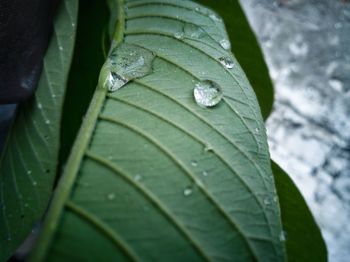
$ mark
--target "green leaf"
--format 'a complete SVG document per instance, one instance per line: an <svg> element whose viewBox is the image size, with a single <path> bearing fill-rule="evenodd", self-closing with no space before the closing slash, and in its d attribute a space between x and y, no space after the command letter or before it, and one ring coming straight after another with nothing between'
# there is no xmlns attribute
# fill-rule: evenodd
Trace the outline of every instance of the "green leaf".
<svg viewBox="0 0 350 262"><path fill-rule="evenodd" d="M274 88L259 44L240 5L239 0L227 0L223 1L213 0L197 0L197 2L201 3L211 8L219 14L223 18L232 45L231 49L249 80L257 96L262 114L263 118L266 119L271 114L274 97Z"/></svg>
<svg viewBox="0 0 350 262"><path fill-rule="evenodd" d="M286 249L289 262L290 261L327 261L327 251L325 243L320 231L306 203L301 194L293 182L289 177L276 163L272 162L272 168L274 176L281 208L282 219L283 227L286 233Z"/></svg>
<svg viewBox="0 0 350 262"><path fill-rule="evenodd" d="M123 42L125 46L152 52L155 57L152 64L153 72L141 78L134 79L113 94L98 86L50 207L33 261L93 261L152 260L181 261L221 260L244 261L285 261L284 244L278 239L282 230L279 208L272 175L263 122L255 95L246 78L231 53L225 49L228 37L221 19L211 11L190 1L162 0L144 0L138 1L118 2L118 20L114 42L118 46ZM195 103L193 93L196 83L204 80L214 81L222 88L224 97L216 107L204 108ZM221 64L222 58L231 60L234 68L227 68Z"/></svg>
<svg viewBox="0 0 350 262"><path fill-rule="evenodd" d="M105 1L79 1L79 11L77 33L76 37L74 54L68 80L66 95L64 103L61 133L60 156L60 163L65 164L77 134L82 123L82 119L86 112L95 90L99 75L99 71L104 62L106 55L104 51L104 38L107 33L107 26L109 18L109 11Z"/></svg>
<svg viewBox="0 0 350 262"><path fill-rule="evenodd" d="M15 122L8 140L7 147L1 160L0 173L0 261L5 261L15 250L31 231L33 224L40 219L46 209L51 192L56 172L59 147L59 135L62 106L74 42L75 26L77 14L77 2L73 0L65 0L60 7L54 23L54 32L44 60L43 72L35 96L31 100L20 105Z"/></svg>

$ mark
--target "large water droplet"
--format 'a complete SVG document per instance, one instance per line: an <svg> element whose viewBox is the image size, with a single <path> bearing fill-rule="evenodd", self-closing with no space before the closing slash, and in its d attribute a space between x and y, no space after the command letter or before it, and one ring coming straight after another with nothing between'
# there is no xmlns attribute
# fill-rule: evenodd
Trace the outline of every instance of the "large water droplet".
<svg viewBox="0 0 350 262"><path fill-rule="evenodd" d="M192 187L191 186L187 186L184 190L183 192L184 196L188 196L192 194Z"/></svg>
<svg viewBox="0 0 350 262"><path fill-rule="evenodd" d="M147 75L152 72L152 63L154 59L154 55L152 52L132 44L123 43L112 50L107 60L103 66L100 73L99 81L99 85L107 89L111 92L118 90L131 80L136 78L140 78Z"/></svg>
<svg viewBox="0 0 350 262"><path fill-rule="evenodd" d="M229 50L231 48L231 44L228 39L221 39L223 40L219 40L221 41L219 42L223 49L224 48L225 50Z"/></svg>
<svg viewBox="0 0 350 262"><path fill-rule="evenodd" d="M186 37L191 38L201 38L205 33L203 29L198 26L194 24L186 23L184 26L184 33Z"/></svg>
<svg viewBox="0 0 350 262"><path fill-rule="evenodd" d="M219 62L223 65L228 69L232 69L234 67L234 63L232 59L229 57L220 57L219 60Z"/></svg>
<svg viewBox="0 0 350 262"><path fill-rule="evenodd" d="M201 106L207 107L211 107L216 105L222 100L223 96L223 92L221 88L218 84L214 82L209 80L205 80L205 81L198 82L195 86L194 91L194 97L197 104Z"/></svg>

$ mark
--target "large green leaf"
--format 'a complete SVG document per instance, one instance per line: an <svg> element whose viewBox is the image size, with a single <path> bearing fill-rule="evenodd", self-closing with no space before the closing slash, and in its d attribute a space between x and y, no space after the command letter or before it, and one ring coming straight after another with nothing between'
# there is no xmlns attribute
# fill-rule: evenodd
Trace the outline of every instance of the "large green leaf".
<svg viewBox="0 0 350 262"><path fill-rule="evenodd" d="M197 1L213 9L224 19L228 34L232 44L231 49L249 80L257 96L262 114L263 118L266 119L271 112L274 98L274 91L272 82L259 44L240 5L238 0L226 0L222 1L214 0L199 0Z"/></svg>
<svg viewBox="0 0 350 262"><path fill-rule="evenodd" d="M126 6L121 0L117 2L119 12L115 41L155 55L152 74L131 81L115 93L109 93L99 85L96 91L50 208L33 261L96 261L143 260L198 261L202 260L285 261L284 244L279 240L282 230L279 208L272 175L263 122L255 95L245 76L229 51L225 49L228 37L221 19L209 10L190 1L162 0L127 1ZM223 90L224 98L215 108L204 108L197 105L193 98L193 89L196 83L203 80L215 81ZM222 58L233 61L233 68L229 69L221 64Z"/></svg>
<svg viewBox="0 0 350 262"><path fill-rule="evenodd" d="M0 217L0 261L5 261L31 231L33 224L40 219L47 206L56 172L59 147L59 134L62 105L74 42L75 28L77 13L77 2L73 0L65 0L60 7L54 23L54 32L44 62L43 72L35 96L31 100L20 105L4 154L1 160L0 173L0 204L1 208Z"/></svg>
<svg viewBox="0 0 350 262"><path fill-rule="evenodd" d="M286 248L289 261L294 261L298 262L305 261L305 262L312 261L327 261L327 251L326 246L320 231L305 201L297 188L293 182L288 176L276 163L272 162L272 168L275 179L281 210L283 226L285 233L284 237L286 241Z"/></svg>

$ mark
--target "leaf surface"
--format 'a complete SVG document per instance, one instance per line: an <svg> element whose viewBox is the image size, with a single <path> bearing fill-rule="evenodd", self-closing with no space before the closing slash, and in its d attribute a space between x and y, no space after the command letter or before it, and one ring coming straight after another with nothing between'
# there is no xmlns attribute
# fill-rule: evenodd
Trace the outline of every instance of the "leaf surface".
<svg viewBox="0 0 350 262"><path fill-rule="evenodd" d="M77 14L77 2L73 0L65 0L60 7L54 23L54 32L44 60L43 70L35 96L29 101L20 105L3 155L1 160L0 173L0 261L4 261L11 255L30 232L35 222L39 220L46 209L51 192L56 172L59 147L59 138L61 114L66 82L70 65L74 43L75 26Z"/></svg>
<svg viewBox="0 0 350 262"><path fill-rule="evenodd" d="M191 1L159 0L118 1L118 21L115 40L117 45L122 43L136 46L154 54L153 73L133 80L113 94L98 86L53 201L33 261L60 261L64 260L95 261L102 257L106 261L140 260L201 261L205 260L258 261L285 261L284 244L278 239L282 230L279 208L272 175L263 122L255 95L244 74L222 40L228 39L222 20L210 10ZM214 108L204 108L197 105L193 97L193 90L198 82L207 80L214 81L223 89L224 99ZM227 68L220 62L222 57L233 60L233 68Z"/></svg>

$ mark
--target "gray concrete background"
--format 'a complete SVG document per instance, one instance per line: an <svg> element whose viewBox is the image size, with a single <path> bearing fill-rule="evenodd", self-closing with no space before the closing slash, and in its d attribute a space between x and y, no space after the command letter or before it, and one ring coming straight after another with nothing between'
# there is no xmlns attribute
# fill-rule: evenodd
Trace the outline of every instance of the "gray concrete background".
<svg viewBox="0 0 350 262"><path fill-rule="evenodd" d="M240 0L244 8L261 44L276 90L274 109L267 122L269 142L272 158L288 172L302 192L321 228L328 247L330 262L350 261L350 5L349 1L340 0Z"/></svg>

